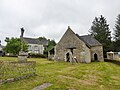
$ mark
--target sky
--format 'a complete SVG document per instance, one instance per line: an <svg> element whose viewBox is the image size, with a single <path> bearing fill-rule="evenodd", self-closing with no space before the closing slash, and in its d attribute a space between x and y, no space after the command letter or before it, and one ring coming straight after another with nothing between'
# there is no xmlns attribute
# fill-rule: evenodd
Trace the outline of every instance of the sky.
<svg viewBox="0 0 120 90"><path fill-rule="evenodd" d="M5 45L6 43L4 41L6 37L10 37L8 38L15 37L20 37L21 30L20 29L22 26L25 29L24 36L25 37L37 38L43 36L50 39L54 39L57 43L70 25L72 30L76 33L80 35L84 35L88 34L88 30L89 30L95 17L100 17L98 16L102 15L106 18L107 22L110 26L110 30L111 30L113 34L113 30L115 23L115 21L118 15L119 13L120 15L120 0L0 0L0 40L2 41L2 45Z"/></svg>

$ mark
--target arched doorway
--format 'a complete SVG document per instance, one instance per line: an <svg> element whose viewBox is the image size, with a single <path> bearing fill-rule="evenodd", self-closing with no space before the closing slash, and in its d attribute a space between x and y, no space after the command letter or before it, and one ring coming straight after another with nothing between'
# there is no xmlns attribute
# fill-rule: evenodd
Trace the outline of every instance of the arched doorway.
<svg viewBox="0 0 120 90"><path fill-rule="evenodd" d="M94 57L94 61L97 61L98 60L98 56L95 52Z"/></svg>
<svg viewBox="0 0 120 90"><path fill-rule="evenodd" d="M66 56L66 61L69 62L70 62L70 53L67 53Z"/></svg>

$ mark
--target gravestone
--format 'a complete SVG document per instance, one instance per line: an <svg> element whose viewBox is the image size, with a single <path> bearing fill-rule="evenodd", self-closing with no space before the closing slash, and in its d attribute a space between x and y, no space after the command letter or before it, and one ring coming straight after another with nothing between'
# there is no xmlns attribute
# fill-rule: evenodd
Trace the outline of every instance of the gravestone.
<svg viewBox="0 0 120 90"><path fill-rule="evenodd" d="M44 89L49 87L53 85L54 84L49 83L45 83L32 89L33 90L44 90Z"/></svg>
<svg viewBox="0 0 120 90"><path fill-rule="evenodd" d="M21 51L19 53L18 58L18 62L27 62L27 59L28 53L23 51L23 40L24 28L21 28L21 33L20 37L21 41Z"/></svg>

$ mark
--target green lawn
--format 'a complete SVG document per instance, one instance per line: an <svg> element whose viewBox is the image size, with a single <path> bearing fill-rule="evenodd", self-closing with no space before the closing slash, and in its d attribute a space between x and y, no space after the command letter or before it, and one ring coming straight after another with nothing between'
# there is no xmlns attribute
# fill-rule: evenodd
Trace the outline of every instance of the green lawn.
<svg viewBox="0 0 120 90"><path fill-rule="evenodd" d="M70 89L81 90L120 90L120 66L107 62L93 62L89 64L85 64L81 63L72 65L69 63L63 62L59 62L49 61L45 59L38 59L32 58L27 60L31 61L32 60L37 62L36 67L36 72L37 76L31 77L27 79L25 79L18 81L13 82L0 85L0 90L30 90L35 87L44 83L48 83L47 82L54 84L46 89L44 90L66 90ZM5 57L0 57L0 60L17 60L17 58Z"/></svg>

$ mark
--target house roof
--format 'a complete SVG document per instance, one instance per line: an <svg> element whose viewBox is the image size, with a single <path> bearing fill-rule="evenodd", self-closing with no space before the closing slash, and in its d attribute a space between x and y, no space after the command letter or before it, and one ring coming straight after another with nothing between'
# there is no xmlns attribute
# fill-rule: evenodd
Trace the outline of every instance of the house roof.
<svg viewBox="0 0 120 90"><path fill-rule="evenodd" d="M40 40L39 39L39 44L46 45L48 45L48 40L44 39Z"/></svg>
<svg viewBox="0 0 120 90"><path fill-rule="evenodd" d="M43 40L45 39L41 40L40 40L36 38L31 38L23 37L23 39L26 43L30 44L34 44L47 45L48 44L48 40Z"/></svg>
<svg viewBox="0 0 120 90"><path fill-rule="evenodd" d="M6 46L0 45L0 48L4 48Z"/></svg>
<svg viewBox="0 0 120 90"><path fill-rule="evenodd" d="M83 41L86 45L90 47L93 46L101 46L102 44L90 35L78 36L80 35L76 34L77 37Z"/></svg>
<svg viewBox="0 0 120 90"><path fill-rule="evenodd" d="M60 41L59 40L59 43L66 34L67 36L67 32L69 36L69 34L73 35L74 34L81 40L86 44L86 46L90 48L90 47L95 46L102 46L102 44L100 42L90 35L86 35L80 36L79 35L74 33L70 27L69 25L68 28L64 35L62 37ZM69 42L66 43L68 43L66 47L67 48L76 48L74 44L73 46L73 43ZM71 37L72 37L72 36L71 35Z"/></svg>
<svg viewBox="0 0 120 90"><path fill-rule="evenodd" d="M0 45L0 51L3 51L3 49L5 46Z"/></svg>
<svg viewBox="0 0 120 90"><path fill-rule="evenodd" d="M24 41L29 44L39 44L39 40L34 38L30 38L24 37L23 40Z"/></svg>

